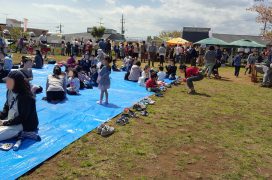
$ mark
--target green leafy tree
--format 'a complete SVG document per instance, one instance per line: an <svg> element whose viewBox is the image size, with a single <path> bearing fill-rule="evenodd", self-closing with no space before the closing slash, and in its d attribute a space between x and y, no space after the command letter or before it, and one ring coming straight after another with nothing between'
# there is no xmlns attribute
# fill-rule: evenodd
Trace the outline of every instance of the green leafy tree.
<svg viewBox="0 0 272 180"><path fill-rule="evenodd" d="M151 36L147 36L147 42L151 42L153 40Z"/></svg>
<svg viewBox="0 0 272 180"><path fill-rule="evenodd" d="M102 26L98 27L94 26L91 31L91 34L94 38L99 39L104 35L106 29L104 29L106 28Z"/></svg>
<svg viewBox="0 0 272 180"><path fill-rule="evenodd" d="M17 40L22 37L24 36L28 38L29 36L29 35L27 32L23 32L22 28L16 27L14 28L12 28L9 30L10 34L10 38L16 41Z"/></svg>

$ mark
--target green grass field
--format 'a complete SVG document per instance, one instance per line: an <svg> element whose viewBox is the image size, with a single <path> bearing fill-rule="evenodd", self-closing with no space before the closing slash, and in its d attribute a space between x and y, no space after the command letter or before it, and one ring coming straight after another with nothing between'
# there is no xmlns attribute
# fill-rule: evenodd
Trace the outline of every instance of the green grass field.
<svg viewBox="0 0 272 180"><path fill-rule="evenodd" d="M149 116L131 120L131 123L123 127L115 126L115 119L108 123L116 127L116 133L107 138L103 138L94 131L84 136L26 175L21 179L172 179L272 179L272 94L271 89L260 88L257 84L251 83L248 76L241 75L239 79L233 78L233 68L220 68L224 80L206 79L200 82L195 83L198 95L188 95L186 86L182 85L169 89L163 98L152 97L157 103L148 107Z"/></svg>

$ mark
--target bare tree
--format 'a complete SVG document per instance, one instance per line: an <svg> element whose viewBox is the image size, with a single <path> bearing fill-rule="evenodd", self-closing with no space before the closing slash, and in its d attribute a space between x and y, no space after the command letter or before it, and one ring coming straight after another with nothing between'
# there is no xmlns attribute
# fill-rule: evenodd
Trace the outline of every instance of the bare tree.
<svg viewBox="0 0 272 180"><path fill-rule="evenodd" d="M261 33L265 39L272 41L272 4L267 4L261 3L256 5L255 5L247 10L255 12L257 12L256 22L262 24L264 26L261 32ZM256 3L256 0L255 1Z"/></svg>

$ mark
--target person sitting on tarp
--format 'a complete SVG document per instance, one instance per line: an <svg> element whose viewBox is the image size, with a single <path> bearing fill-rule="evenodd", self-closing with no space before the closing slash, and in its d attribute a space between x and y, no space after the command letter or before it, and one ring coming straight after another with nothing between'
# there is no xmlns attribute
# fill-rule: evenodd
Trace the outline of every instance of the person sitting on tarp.
<svg viewBox="0 0 272 180"><path fill-rule="evenodd" d="M141 74L141 77L139 77L138 82L139 85L145 87L146 87L146 84L145 84L147 80L151 77L151 72L150 74L151 69L149 65L145 65L144 69Z"/></svg>
<svg viewBox="0 0 272 180"><path fill-rule="evenodd" d="M78 77L78 71L77 73L76 69L70 69L68 73L67 90L67 94L72 95L79 95L80 85L80 81Z"/></svg>
<svg viewBox="0 0 272 180"><path fill-rule="evenodd" d="M128 80L134 82L138 82L139 78L141 77L142 71L141 67L141 63L142 62L138 61L132 66L130 73L128 77Z"/></svg>
<svg viewBox="0 0 272 180"><path fill-rule="evenodd" d="M119 72L121 71L118 67L116 63L118 61L115 59L113 59L112 71Z"/></svg>
<svg viewBox="0 0 272 180"><path fill-rule="evenodd" d="M171 80L175 80L176 79L176 75L177 67L175 66L175 62L172 60L170 60L170 62L168 66L166 66L166 70L167 70L166 74L166 78L170 79Z"/></svg>
<svg viewBox="0 0 272 180"><path fill-rule="evenodd" d="M49 75L47 79L46 88L46 98L43 98L43 100L47 100L49 102L57 102L62 101L66 99L66 85L67 80L66 73L65 73L61 71L61 67L57 66L55 66L53 70L53 74Z"/></svg>
<svg viewBox="0 0 272 180"><path fill-rule="evenodd" d="M157 83L158 78L157 73L153 72L152 74L151 72L151 77L147 80L146 84L146 88L149 92L153 92L157 93L161 92L161 91Z"/></svg>
<svg viewBox="0 0 272 180"><path fill-rule="evenodd" d="M9 55L7 56L5 56L4 61L3 69L5 70L6 74L7 75L11 70L13 66L13 62L11 56Z"/></svg>
<svg viewBox="0 0 272 180"><path fill-rule="evenodd" d="M18 70L21 71L25 78L25 80L26 80L30 83L31 89L31 90L34 95L42 92L43 90L42 86L36 85L31 84L32 79L33 81L33 77L32 68L33 64L31 59L27 57L23 56L22 57L21 68Z"/></svg>
<svg viewBox="0 0 272 180"><path fill-rule="evenodd" d="M67 64L68 68L75 68L76 64L76 55L71 55L70 58L68 58L66 66Z"/></svg>
<svg viewBox="0 0 272 180"><path fill-rule="evenodd" d="M29 82L25 80L24 75L19 71L11 71L5 79L7 88L6 99L3 110L0 114L0 141L9 139L19 136L17 135L23 131L28 132L35 132L38 128L39 123L37 114L36 109L36 102L31 91Z"/></svg>
<svg viewBox="0 0 272 180"><path fill-rule="evenodd" d="M90 81L92 80L90 78L84 70L83 70L81 66L77 66L76 69L76 70L78 74L78 78L80 81L80 88L81 90L87 88L87 89L91 89L93 88Z"/></svg>
<svg viewBox="0 0 272 180"><path fill-rule="evenodd" d="M97 79L98 77L98 72L97 67L98 66L94 65L90 68L90 84L95 87L98 87Z"/></svg>
<svg viewBox="0 0 272 180"><path fill-rule="evenodd" d="M38 50L36 50L36 53L34 61L33 68L42 69L44 64L44 62L41 52Z"/></svg>
<svg viewBox="0 0 272 180"><path fill-rule="evenodd" d="M90 71L91 63L90 57L88 53L85 53L82 59L78 61L79 66L81 66L82 70L86 72L87 73L91 72Z"/></svg>

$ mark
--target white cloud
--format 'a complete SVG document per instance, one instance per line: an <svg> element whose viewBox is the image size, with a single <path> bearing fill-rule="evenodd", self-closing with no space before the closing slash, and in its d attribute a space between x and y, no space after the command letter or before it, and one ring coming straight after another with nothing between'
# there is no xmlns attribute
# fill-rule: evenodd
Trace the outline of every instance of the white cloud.
<svg viewBox="0 0 272 180"><path fill-rule="evenodd" d="M255 14L245 10L252 5L252 0L211 0L207 1L201 0L146 0L144 4L137 4L137 1L133 1L115 0L108 0L100 1L90 0L71 0L71 4L65 2L60 4L50 3L46 3L34 4L27 6L22 10L20 5L9 3L4 4L3 8L11 11L16 18L21 17L22 11L25 17L29 19L31 25L35 25L35 27L54 28L61 21L64 25L64 30L66 33L71 32L85 32L87 26L93 26L98 24L99 17L103 17L104 26L120 30L120 22L121 14L124 13L126 21L125 27L127 30L127 36L140 37L144 37L150 35L155 35L164 30L180 30L184 26L194 26L211 27L213 32L243 34L258 34L260 25L255 23Z"/></svg>
<svg viewBox="0 0 272 180"><path fill-rule="evenodd" d="M112 5L116 3L118 1L116 0L106 0L106 3Z"/></svg>

